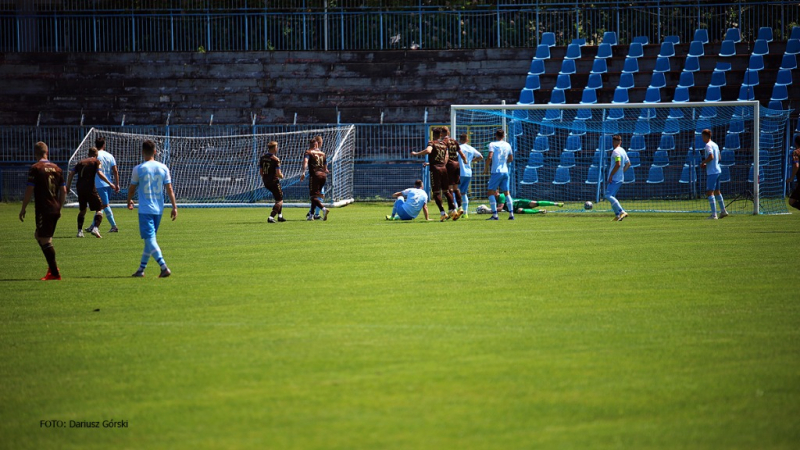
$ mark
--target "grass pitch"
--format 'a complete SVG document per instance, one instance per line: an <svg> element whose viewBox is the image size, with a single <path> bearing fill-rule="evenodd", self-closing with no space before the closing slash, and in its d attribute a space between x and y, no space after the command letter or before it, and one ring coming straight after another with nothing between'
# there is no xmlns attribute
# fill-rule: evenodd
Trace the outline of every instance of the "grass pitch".
<svg viewBox="0 0 800 450"><path fill-rule="evenodd" d="M131 279L142 251L135 212L115 209L121 233L74 239L76 209L65 209L54 242L64 281L39 282L47 267L33 236L33 205L24 225L16 219L20 204L0 205L0 323L0 448L296 449L597 448L673 449L678 448L796 448L800 438L800 311L796 283L800 214L768 217L741 215L708 222L700 214L633 214L622 223L612 223L610 214L519 216L517 221L486 222L483 215L454 223L386 222L389 205L354 205L332 211L329 222L304 222L304 210L287 209L288 223L266 224L266 209L181 209L177 222L163 221L158 240L174 276L157 280L158 268L151 260L145 279ZM70 421L100 422L100 429L71 428ZM127 421L127 428L103 429L103 420ZM65 427L41 427L42 420L64 420Z"/></svg>

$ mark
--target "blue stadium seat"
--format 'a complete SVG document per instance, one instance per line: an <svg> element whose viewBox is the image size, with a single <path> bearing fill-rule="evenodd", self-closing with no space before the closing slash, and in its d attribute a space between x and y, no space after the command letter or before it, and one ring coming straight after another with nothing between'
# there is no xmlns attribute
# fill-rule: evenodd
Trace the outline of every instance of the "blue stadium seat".
<svg viewBox="0 0 800 450"><path fill-rule="evenodd" d="M575 60L567 59L566 59L562 61L561 71L560 69L559 75L560 74L572 74L576 73L576 69Z"/></svg>
<svg viewBox="0 0 800 450"><path fill-rule="evenodd" d="M656 109L654 108L641 108L640 110L639 119L648 119L648 120L656 117L657 116Z"/></svg>
<svg viewBox="0 0 800 450"><path fill-rule="evenodd" d="M717 63L714 70L716 71L720 71L725 72L732 70L732 63L718 62Z"/></svg>
<svg viewBox="0 0 800 450"><path fill-rule="evenodd" d="M754 179L754 166L752 163L751 166L749 170L747 182L749 183L753 183ZM764 182L765 177L764 173L765 171L760 169L759 174L759 182L760 184Z"/></svg>
<svg viewBox="0 0 800 450"><path fill-rule="evenodd" d="M635 124L634 131L634 135L646 135L651 133L650 121L646 119L638 118Z"/></svg>
<svg viewBox="0 0 800 450"><path fill-rule="evenodd" d="M699 166L702 159L700 156L700 152L692 149L688 149L684 165L695 166Z"/></svg>
<svg viewBox="0 0 800 450"><path fill-rule="evenodd" d="M538 136L535 138L533 152L546 152L550 150L549 144L549 140L547 136Z"/></svg>
<svg viewBox="0 0 800 450"><path fill-rule="evenodd" d="M684 71L692 72L696 72L700 70L699 57L687 56L684 66Z"/></svg>
<svg viewBox="0 0 800 450"><path fill-rule="evenodd" d="M726 149L727 150L722 150L720 158L720 165L725 166L730 166L735 165L735 151Z"/></svg>
<svg viewBox="0 0 800 450"><path fill-rule="evenodd" d="M549 47L552 47L556 45L556 37L554 32L543 32L541 38L540 45L545 45Z"/></svg>
<svg viewBox="0 0 800 450"><path fill-rule="evenodd" d="M652 165L649 170L648 178L647 183L651 184L655 184L664 183L665 180L663 170L661 166Z"/></svg>
<svg viewBox="0 0 800 450"><path fill-rule="evenodd" d="M570 168L576 166L575 153L573 152L565 152L567 151L561 153L558 167L563 167Z"/></svg>
<svg viewBox="0 0 800 450"><path fill-rule="evenodd" d="M555 134L555 127L550 123L543 123L539 125L539 130L537 134L537 136L554 136Z"/></svg>
<svg viewBox="0 0 800 450"><path fill-rule="evenodd" d="M722 71L713 71L711 77L710 86L717 86L719 87L726 86L726 72Z"/></svg>
<svg viewBox="0 0 800 450"><path fill-rule="evenodd" d="M630 142L629 149L631 151L637 151L637 152L646 150L646 146L645 137L642 135L633 135Z"/></svg>
<svg viewBox="0 0 800 450"><path fill-rule="evenodd" d="M554 89L551 93L551 100L550 98L549 104L564 104L566 103L565 98L565 94L563 90L559 89Z"/></svg>
<svg viewBox="0 0 800 450"><path fill-rule="evenodd" d="M623 71L621 72L626 73L635 73L639 71L638 62L639 61L635 58L626 58L624 62Z"/></svg>
<svg viewBox="0 0 800 450"><path fill-rule="evenodd" d="M794 55L799 54L800 52L800 40L796 39L790 39L787 43L785 49L785 54Z"/></svg>
<svg viewBox="0 0 800 450"><path fill-rule="evenodd" d="M724 40L728 40L732 41L736 43L741 42L741 34L739 29L737 28L729 28L726 33L725 38Z"/></svg>
<svg viewBox="0 0 800 450"><path fill-rule="evenodd" d="M613 150L612 134L604 134L599 137L598 142L598 147L595 149L607 152Z"/></svg>
<svg viewBox="0 0 800 450"><path fill-rule="evenodd" d="M570 136L582 136L586 134L587 130L587 126L584 120L574 120L570 129ZM567 142L569 148L569 138Z"/></svg>
<svg viewBox="0 0 800 450"><path fill-rule="evenodd" d="M680 86L675 89L673 101L674 103L689 102L689 92L687 87Z"/></svg>
<svg viewBox="0 0 800 450"><path fill-rule="evenodd" d="M758 32L757 39L758 40L764 40L767 42L772 42L773 40L773 31L771 27L761 27Z"/></svg>
<svg viewBox="0 0 800 450"><path fill-rule="evenodd" d="M606 118L612 121L616 120L620 120L624 118L624 110L622 109L611 109L608 114Z"/></svg>
<svg viewBox="0 0 800 450"><path fill-rule="evenodd" d="M575 119L578 120L591 120L592 118L592 113L591 109L579 109L576 115Z"/></svg>
<svg viewBox="0 0 800 450"><path fill-rule="evenodd" d="M617 134L619 133L619 121L609 117L609 120L602 123L602 128L604 133L608 135Z"/></svg>
<svg viewBox="0 0 800 450"><path fill-rule="evenodd" d="M722 42L718 56L723 57L731 57L736 55L736 49L735 42L728 40Z"/></svg>
<svg viewBox="0 0 800 450"><path fill-rule="evenodd" d="M763 39L759 39L755 42L753 50L752 55L759 55L761 56L769 54L769 49L768 42Z"/></svg>
<svg viewBox="0 0 800 450"><path fill-rule="evenodd" d="M670 108L668 119L680 119L684 118L684 113L682 109L674 108ZM672 101L675 102L675 100Z"/></svg>
<svg viewBox="0 0 800 450"><path fill-rule="evenodd" d="M571 82L570 75L568 74L558 74L555 89L562 90L567 89L571 89Z"/></svg>
<svg viewBox="0 0 800 450"><path fill-rule="evenodd" d="M540 80L539 75L528 75L526 78L526 83L525 88L528 89L533 90L537 90L541 88Z"/></svg>
<svg viewBox="0 0 800 450"><path fill-rule="evenodd" d="M750 56L749 62L748 69L752 71L759 71L764 69L764 63L763 56L754 54Z"/></svg>
<svg viewBox="0 0 800 450"><path fill-rule="evenodd" d="M775 84L773 88L771 100L775 101L779 101L788 100L789 96L788 95L788 90L786 85Z"/></svg>
<svg viewBox="0 0 800 450"><path fill-rule="evenodd" d="M682 169L681 175L679 181L681 183L686 183L684 184L693 183L697 183L697 172L695 167L688 166L684 165Z"/></svg>
<svg viewBox="0 0 800 450"><path fill-rule="evenodd" d="M635 150L629 150L627 153L630 161L631 167L637 167L641 166L641 161L640 152Z"/></svg>
<svg viewBox="0 0 800 450"><path fill-rule="evenodd" d="M644 103L657 103L661 101L660 89L652 87L648 87L646 93Z"/></svg>
<svg viewBox="0 0 800 450"><path fill-rule="evenodd" d="M544 61L542 60L534 59L531 63L529 70L529 75L540 75L545 73L545 68Z"/></svg>
<svg viewBox="0 0 800 450"><path fill-rule="evenodd" d="M745 71L744 78L741 85L745 86L757 86L759 83L759 76L758 71L748 69Z"/></svg>
<svg viewBox="0 0 800 450"><path fill-rule="evenodd" d="M689 49L688 56L700 57L704 56L704 50L703 43L699 41L694 41L690 43L690 47Z"/></svg>
<svg viewBox="0 0 800 450"><path fill-rule="evenodd" d="M708 86L706 93L705 102L716 102L721 101L721 90L719 86Z"/></svg>
<svg viewBox="0 0 800 450"><path fill-rule="evenodd" d="M586 89L600 89L603 87L602 76L603 75L599 74L591 73L588 78ZM600 61L605 61L604 59Z"/></svg>
<svg viewBox="0 0 800 450"><path fill-rule="evenodd" d="M722 183L730 182L731 180L731 176L730 167L726 166L722 166L721 168L721 172L719 180L721 184Z"/></svg>
<svg viewBox="0 0 800 450"><path fill-rule="evenodd" d="M715 118L717 115L717 111L716 107L703 107L700 112L700 116L698 117L705 119Z"/></svg>
<svg viewBox="0 0 800 450"><path fill-rule="evenodd" d="M607 43L613 46L618 44L617 36L616 32L612 31L608 31L604 33L603 38L603 43Z"/></svg>
<svg viewBox="0 0 800 450"><path fill-rule="evenodd" d="M769 101L767 109L770 110L777 111L781 111L784 109L783 106L782 101L773 99ZM765 116L770 116L774 117L779 116L782 114L776 113L772 113L768 110L765 114Z"/></svg>
<svg viewBox="0 0 800 450"><path fill-rule="evenodd" d="M785 54L783 57L780 69L796 69L797 67L797 63L796 56L791 54Z"/></svg>
<svg viewBox="0 0 800 450"><path fill-rule="evenodd" d="M670 62L669 57L658 57L655 66L653 70L657 72L667 72L671 71Z"/></svg>
<svg viewBox="0 0 800 450"><path fill-rule="evenodd" d="M566 145L564 151L567 152L577 152L582 150L582 140L580 135L571 135L567 136Z"/></svg>
<svg viewBox="0 0 800 450"><path fill-rule="evenodd" d="M779 69L777 76L776 85L791 85L793 81L791 69Z"/></svg>
<svg viewBox="0 0 800 450"><path fill-rule="evenodd" d="M675 149L675 142L674 135L670 134L662 134L660 140L659 147L658 145L658 150L671 151Z"/></svg>
<svg viewBox="0 0 800 450"><path fill-rule="evenodd" d="M754 90L752 86L742 85L740 88L738 100L741 101L750 101L755 100L755 95Z"/></svg>
<svg viewBox="0 0 800 450"><path fill-rule="evenodd" d="M531 167L526 167L523 173L523 178L520 182L520 184L525 185L529 185L538 183L538 173L537 168Z"/></svg>
<svg viewBox="0 0 800 450"><path fill-rule="evenodd" d="M733 132L728 132L725 137L725 142L723 150L736 150L740 149L740 137L739 133Z"/></svg>
<svg viewBox="0 0 800 450"><path fill-rule="evenodd" d="M639 58L643 57L643 48L642 44L633 42L635 43L630 44L629 51L627 57L630 58Z"/></svg>
<svg viewBox="0 0 800 450"><path fill-rule="evenodd" d="M745 130L744 125L744 121L739 119L734 119L736 120L731 120L729 126L728 133L737 133L735 134L743 133Z"/></svg>
<svg viewBox="0 0 800 450"><path fill-rule="evenodd" d="M614 95L612 103L628 103L629 101L628 90L622 87L617 87L614 92Z"/></svg>
<svg viewBox="0 0 800 450"><path fill-rule="evenodd" d="M701 137L701 132L705 129L711 129L712 127L710 120L704 118L700 118L695 124L696 144L697 146L699 143L699 147L694 148L700 148L706 146L702 141Z"/></svg>
<svg viewBox="0 0 800 450"><path fill-rule="evenodd" d="M545 116L543 120L548 121L561 121L563 117L563 110L556 110L548 109L545 114Z"/></svg>
<svg viewBox="0 0 800 450"><path fill-rule="evenodd" d="M646 36L637 36L633 38L633 43L637 43L643 45L648 45L649 43L649 38Z"/></svg>
<svg viewBox="0 0 800 450"><path fill-rule="evenodd" d="M689 148L692 149L699 150L705 148L705 144L702 138L701 131L706 128L710 128L704 125L701 125L697 127L695 137L694 145Z"/></svg>
<svg viewBox="0 0 800 450"><path fill-rule="evenodd" d="M544 166L544 158L543 153L531 151L529 155L528 161L526 167L536 168L540 168Z"/></svg>
<svg viewBox="0 0 800 450"><path fill-rule="evenodd" d="M579 59L582 57L581 46L577 44L568 44L567 49L565 57L567 59Z"/></svg>
<svg viewBox="0 0 800 450"><path fill-rule="evenodd" d="M633 73L622 73L620 76L618 88L627 89L633 88L635 85L634 77Z"/></svg>
<svg viewBox="0 0 800 450"><path fill-rule="evenodd" d="M518 104L531 104L535 103L534 96L534 91L530 89L522 89L520 95L519 99Z"/></svg>
<svg viewBox="0 0 800 450"><path fill-rule="evenodd" d="M661 150L657 150L654 155L653 162L652 166L665 167L669 165L669 159L667 151Z"/></svg>
<svg viewBox="0 0 800 450"><path fill-rule="evenodd" d="M753 117L753 108L748 106L738 106L734 108L734 112L732 116L734 118ZM742 92L740 88L740 97ZM752 91L752 89L749 90Z"/></svg>
<svg viewBox="0 0 800 450"><path fill-rule="evenodd" d="M593 104L597 103L597 98L596 89L592 89L587 87L587 88L583 90L581 104Z"/></svg>
<svg viewBox="0 0 800 450"><path fill-rule="evenodd" d="M673 44L674 45L679 45L681 42L680 36L676 35L668 35L670 36L665 36L662 41L663 42L669 42Z"/></svg>
<svg viewBox="0 0 800 450"><path fill-rule="evenodd" d="M598 166L590 166L585 184L598 184L600 181L600 171Z"/></svg>
<svg viewBox="0 0 800 450"><path fill-rule="evenodd" d="M595 167L599 167L602 163L603 157L603 151L599 150L595 150L595 152L593 156L591 166Z"/></svg>
<svg viewBox="0 0 800 450"><path fill-rule="evenodd" d="M708 29L696 29L693 41L698 41L704 44L709 43Z"/></svg>
<svg viewBox="0 0 800 450"><path fill-rule="evenodd" d="M539 45L537 48L535 56L536 59L543 60L549 59L551 56L550 47L546 45Z"/></svg>
<svg viewBox="0 0 800 450"><path fill-rule="evenodd" d="M582 47L587 45L586 43L586 39L584 38L574 38L571 42L572 44L576 44Z"/></svg>
<svg viewBox="0 0 800 450"><path fill-rule="evenodd" d="M632 183L636 182L635 171L632 165L628 170L624 171L624 178L623 183L626 184Z"/></svg>
<svg viewBox="0 0 800 450"><path fill-rule="evenodd" d="M694 72L681 72L680 76L679 81L678 87L684 87L688 88L694 86Z"/></svg>
<svg viewBox="0 0 800 450"><path fill-rule="evenodd" d="M670 57L675 56L674 44L670 42L663 42L661 46L661 49L658 55L660 57Z"/></svg>
<svg viewBox="0 0 800 450"><path fill-rule="evenodd" d="M800 40L800 26L794 26L792 29L789 40L790 39L796 39Z"/></svg>
<svg viewBox="0 0 800 450"><path fill-rule="evenodd" d="M672 134L672 135L680 133L680 127L679 120L674 118L667 118L664 124L664 129L663 133L666 134Z"/></svg>
<svg viewBox="0 0 800 450"><path fill-rule="evenodd" d="M596 57L597 58L611 58L612 56L612 49L611 45L605 43L601 43L598 47L598 51Z"/></svg>
<svg viewBox="0 0 800 450"><path fill-rule="evenodd" d="M607 73L607 64L606 59L595 59L593 63L593 65L592 69L590 73L593 74L602 74Z"/></svg>
<svg viewBox="0 0 800 450"><path fill-rule="evenodd" d="M662 88L666 87L666 79L663 72L653 72L651 78L650 87L655 88Z"/></svg>
<svg viewBox="0 0 800 450"><path fill-rule="evenodd" d="M566 167L557 167L554 179L552 183L555 184L567 184L571 182L570 173L570 169Z"/></svg>

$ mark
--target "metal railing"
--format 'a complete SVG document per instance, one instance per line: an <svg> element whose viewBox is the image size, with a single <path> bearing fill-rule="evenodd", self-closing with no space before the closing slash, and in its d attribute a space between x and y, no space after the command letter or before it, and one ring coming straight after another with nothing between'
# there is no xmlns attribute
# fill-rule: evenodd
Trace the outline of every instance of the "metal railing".
<svg viewBox="0 0 800 450"><path fill-rule="evenodd" d="M349 5L325 9L317 2L309 2L306 8L268 7L261 2L228 0L221 8L204 1L121 2L90 2L98 8L81 8L74 2L52 2L63 7L13 8L0 1L0 52L122 52L324 50L448 49L530 47L537 45L543 32L555 31L558 44L565 45L575 38L585 38L590 43L598 43L605 31L617 31L620 43L627 43L637 36L647 36L652 43L659 43L665 35L678 35L682 42L689 42L698 28L707 28L711 40L721 40L727 28L739 27L745 40L754 40L760 27L771 27L777 40L787 40L793 26L800 25L800 8L789 0L767 1L719 2L675 0L670 2L601 0L589 3L577 1L539 1L512 5L501 2L458 9L418 4L414 7L375 7L359 8ZM136 7L138 3L155 4Z"/></svg>

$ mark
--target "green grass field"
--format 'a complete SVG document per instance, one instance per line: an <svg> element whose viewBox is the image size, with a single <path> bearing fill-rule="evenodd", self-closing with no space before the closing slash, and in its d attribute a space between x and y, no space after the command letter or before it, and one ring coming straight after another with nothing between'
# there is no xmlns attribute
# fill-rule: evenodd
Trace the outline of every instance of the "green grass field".
<svg viewBox="0 0 800 450"><path fill-rule="evenodd" d="M332 211L329 222L304 222L304 210L286 209L287 223L267 225L267 209L182 209L176 222L163 221L158 240L174 276L160 280L152 260L145 279L132 279L142 251L135 212L115 210L121 233L74 239L76 209L65 209L54 241L64 281L40 282L47 268L33 234L33 206L25 223L17 221L19 204L1 204L0 285L0 448L19 449L239 449L518 449L541 448L712 449L797 448L800 437L800 304L796 285L800 214L763 217L736 215L712 223L699 214L633 214L624 223L611 223L611 214L553 214L487 223L481 215L457 222L386 222L389 205L356 204ZM101 421L127 420L127 429L70 429L69 421ZM64 428L42 428L41 420L64 420Z"/></svg>

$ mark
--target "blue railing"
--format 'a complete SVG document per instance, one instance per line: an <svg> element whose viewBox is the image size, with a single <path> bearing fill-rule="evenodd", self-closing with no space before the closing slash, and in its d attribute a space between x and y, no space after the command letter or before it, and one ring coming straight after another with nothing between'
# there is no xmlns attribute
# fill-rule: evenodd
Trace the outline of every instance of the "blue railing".
<svg viewBox="0 0 800 450"><path fill-rule="evenodd" d="M204 1L195 9L178 8L179 2L165 2L167 7L107 9L70 8L71 2L60 9L12 9L0 3L0 52L122 52L322 50L455 49L536 46L542 32L555 31L558 44L565 44L577 37L596 43L605 31L617 31L621 43L630 42L634 36L647 36L651 42L660 42L663 36L678 35L683 43L690 41L696 28L708 29L711 40L720 40L728 27L739 27L745 40L753 40L760 27L771 27L776 40L787 39L793 25L800 23L800 10L796 3L785 0L728 2L643 0L635 2L608 0L582 2L576 1L544 1L510 5L502 3L458 10L421 6L388 10L377 8L322 8L316 4L291 11L256 6L258 2L227 1L224 9L211 9Z"/></svg>

